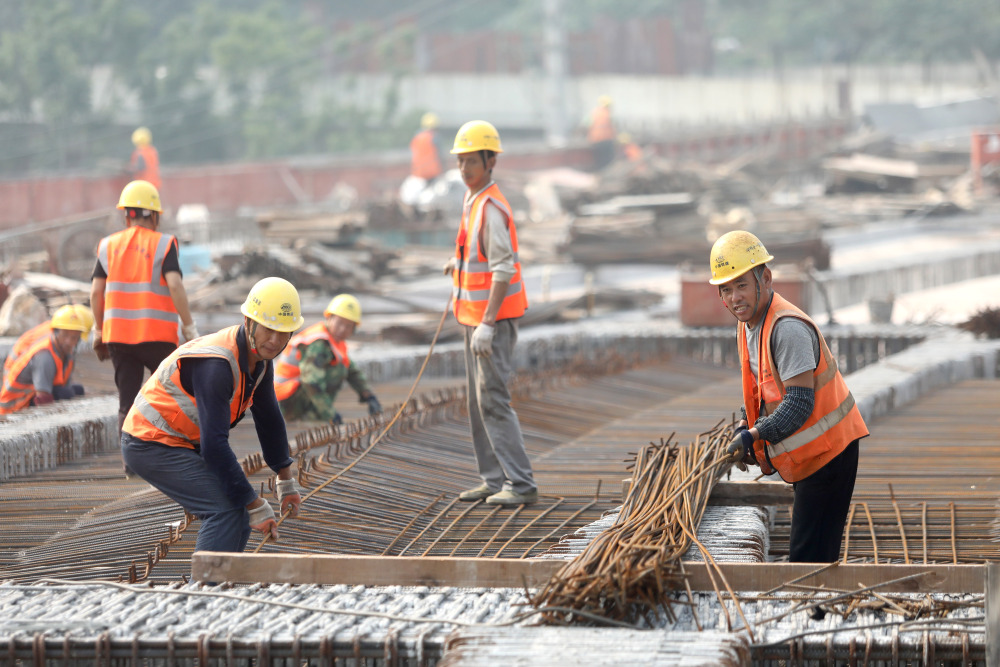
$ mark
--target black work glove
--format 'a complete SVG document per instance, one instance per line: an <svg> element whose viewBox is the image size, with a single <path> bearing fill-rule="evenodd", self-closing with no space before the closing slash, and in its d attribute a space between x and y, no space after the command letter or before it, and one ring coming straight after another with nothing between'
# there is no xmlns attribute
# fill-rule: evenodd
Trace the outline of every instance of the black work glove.
<svg viewBox="0 0 1000 667"><path fill-rule="evenodd" d="M728 457L736 466L740 471L747 472L747 464L755 464L756 460L753 453L753 447L754 439L747 427L739 427L736 431L732 440L727 449Z"/></svg>
<svg viewBox="0 0 1000 667"><path fill-rule="evenodd" d="M362 398L360 402L366 402L368 405L369 414L373 416L382 413L382 407L380 403L374 394L369 394L366 398Z"/></svg>
<svg viewBox="0 0 1000 667"><path fill-rule="evenodd" d="M330 420L330 424L334 426L338 426L343 424L343 418L339 412L335 412L334 417Z"/></svg>

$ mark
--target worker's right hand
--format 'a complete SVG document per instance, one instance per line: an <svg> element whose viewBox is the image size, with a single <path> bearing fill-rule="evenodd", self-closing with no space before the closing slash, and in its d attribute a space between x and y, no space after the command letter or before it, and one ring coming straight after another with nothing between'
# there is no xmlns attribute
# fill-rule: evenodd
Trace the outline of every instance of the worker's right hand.
<svg viewBox="0 0 1000 667"><path fill-rule="evenodd" d="M110 354L106 343L103 342L100 330L94 332L93 344L93 348L99 360L103 362L110 358Z"/></svg>
<svg viewBox="0 0 1000 667"><path fill-rule="evenodd" d="M457 265L457 258L453 256L443 265L443 274L447 275L453 272Z"/></svg>
<svg viewBox="0 0 1000 667"><path fill-rule="evenodd" d="M181 331L186 341L190 341L195 339L199 337L199 332L196 324L193 320L190 324L186 325L182 325Z"/></svg>
<svg viewBox="0 0 1000 667"><path fill-rule="evenodd" d="M734 437L727 448L728 459L733 462L739 470L746 473L747 469L748 459L753 460L753 447L754 439L749 430L745 427L740 427L735 433Z"/></svg>
<svg viewBox="0 0 1000 667"><path fill-rule="evenodd" d="M280 510L283 516L288 512L292 518L297 517L302 500L301 494L297 488L294 479L278 479L276 483Z"/></svg>
<svg viewBox="0 0 1000 667"><path fill-rule="evenodd" d="M265 499L259 498L262 504L253 509L248 506L250 528L264 534L265 538L269 536L276 541L278 540L277 522L276 517L269 503Z"/></svg>

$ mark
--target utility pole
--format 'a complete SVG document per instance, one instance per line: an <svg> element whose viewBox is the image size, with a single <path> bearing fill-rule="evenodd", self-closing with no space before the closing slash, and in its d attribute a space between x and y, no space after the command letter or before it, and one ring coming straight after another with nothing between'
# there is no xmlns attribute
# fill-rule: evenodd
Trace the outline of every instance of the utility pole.
<svg viewBox="0 0 1000 667"><path fill-rule="evenodd" d="M563 12L563 0L541 0L544 4L544 40L545 98L544 116L546 141L550 147L563 147L568 143L566 84L567 71L566 36Z"/></svg>

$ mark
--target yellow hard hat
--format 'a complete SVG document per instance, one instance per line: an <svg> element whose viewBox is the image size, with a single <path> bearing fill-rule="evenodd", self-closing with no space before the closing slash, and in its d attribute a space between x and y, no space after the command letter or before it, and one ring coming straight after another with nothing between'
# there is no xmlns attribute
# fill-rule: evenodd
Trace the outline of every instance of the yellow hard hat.
<svg viewBox="0 0 1000 667"><path fill-rule="evenodd" d="M489 121L475 120L466 123L459 129L454 141L454 146L450 154L462 154L476 152L480 150L488 150L498 153L502 152L499 134L496 128Z"/></svg>
<svg viewBox="0 0 1000 667"><path fill-rule="evenodd" d="M75 304L73 307L83 322L85 328L84 332L87 333L94 327L95 319L92 310L88 307L82 304Z"/></svg>
<svg viewBox="0 0 1000 667"><path fill-rule="evenodd" d="M332 315L337 315L355 323L356 325L360 325L361 321L361 306L357 298L348 294L341 294L334 297L329 303L324 312L324 317L328 317Z"/></svg>
<svg viewBox="0 0 1000 667"><path fill-rule="evenodd" d="M93 325L91 321L90 326L88 326L74 305L65 305L56 310L51 320L51 325L53 329L76 331L83 333L88 332Z"/></svg>
<svg viewBox="0 0 1000 667"><path fill-rule="evenodd" d="M148 145L151 143L152 137L151 131L145 127L138 127L133 133L131 139L133 144L137 146Z"/></svg>
<svg viewBox="0 0 1000 667"><path fill-rule="evenodd" d="M155 186L147 181L141 180L136 180L127 184L121 193L117 209L132 208L145 209L158 212L162 210L159 194Z"/></svg>
<svg viewBox="0 0 1000 667"><path fill-rule="evenodd" d="M618 135L618 141L623 144L629 144L632 140L631 135L627 132L623 132Z"/></svg>
<svg viewBox="0 0 1000 667"><path fill-rule="evenodd" d="M716 285L724 284L773 259L759 239L752 233L741 230L735 230L727 233L718 238L712 248L710 256L711 284Z"/></svg>
<svg viewBox="0 0 1000 667"><path fill-rule="evenodd" d="M600 106L608 107L612 105L612 98L607 95L602 95L598 98L598 102Z"/></svg>
<svg viewBox="0 0 1000 667"><path fill-rule="evenodd" d="M281 332L294 332L305 323L302 315L299 295L295 287L287 280L277 277L269 277L260 280L250 290L241 310L246 317L270 329Z"/></svg>
<svg viewBox="0 0 1000 667"><path fill-rule="evenodd" d="M438 117L435 113L431 112L427 112L422 115L421 121L421 127L425 129L429 129L437 127L439 123Z"/></svg>

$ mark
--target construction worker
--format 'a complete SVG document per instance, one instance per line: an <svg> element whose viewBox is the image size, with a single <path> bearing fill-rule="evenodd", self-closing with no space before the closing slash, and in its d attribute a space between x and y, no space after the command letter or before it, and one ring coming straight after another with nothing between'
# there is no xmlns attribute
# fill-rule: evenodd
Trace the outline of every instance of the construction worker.
<svg viewBox="0 0 1000 667"><path fill-rule="evenodd" d="M274 392L272 361L283 351L293 332L303 325L299 296L294 286L285 279L269 277L255 283L241 308L244 322L186 343L169 355L143 386L127 416L120 441L126 466L202 521L194 550L242 552L253 529L277 540L277 519L268 501L257 495L229 444L229 432L250 409L265 462L275 472L280 511L296 517L302 499L292 476L292 463L286 429Z"/></svg>
<svg viewBox="0 0 1000 667"><path fill-rule="evenodd" d="M49 319L34 327L18 337L4 361L3 369L5 374L9 371L16 359L29 349L38 341L49 336L52 329L52 320ZM89 333L93 329L94 319L92 311L88 307L81 304L71 304L60 307L53 316L63 314L65 309L71 309L78 313L85 325L85 332Z"/></svg>
<svg viewBox="0 0 1000 667"><path fill-rule="evenodd" d="M82 335L89 332L94 322L86 320L84 314L73 305L58 308L50 321L49 333L37 340L15 359L6 373L0 393L0 414L10 414L32 405L43 405L84 395L83 385L71 383L76 347Z"/></svg>
<svg viewBox="0 0 1000 667"><path fill-rule="evenodd" d="M633 141L632 137L628 132L623 132L618 135L618 140L625 158L630 162L640 162L643 157L643 153L641 147Z"/></svg>
<svg viewBox="0 0 1000 667"><path fill-rule="evenodd" d="M590 144L594 162L594 167L598 172L613 162L616 149L616 133L611 114L612 99L606 95L599 96L598 105L591 111L587 139Z"/></svg>
<svg viewBox="0 0 1000 667"><path fill-rule="evenodd" d="M158 191L150 182L131 181L123 190L117 208L125 211L127 228L102 239L98 248L98 255L92 278L91 299L95 320L94 349L100 360L112 359L119 396L119 428L143 382L145 368L152 372L178 345L178 314L185 339L190 340L199 335L191 315L178 259L178 245L175 237L157 231L162 210Z"/></svg>
<svg viewBox="0 0 1000 667"><path fill-rule="evenodd" d="M158 151L152 144L152 133L147 127L139 127L132 134L132 142L135 147L131 155L128 172L133 180L143 180L150 183L159 190L161 186Z"/></svg>
<svg viewBox="0 0 1000 667"><path fill-rule="evenodd" d="M771 269L765 264L773 259L757 237L746 231L733 231L720 236L710 254L711 284L717 286L724 305L738 319L737 340L742 372L743 418L737 426L737 433L727 449L732 460L744 472L747 464L759 465L764 474L777 473L794 487L789 560L795 562L832 562L839 558L842 538L856 478L860 439L869 433L855 402L817 325L806 314L773 290Z"/></svg>
<svg viewBox="0 0 1000 667"><path fill-rule="evenodd" d="M426 112L421 119L421 130L415 134L410 143L411 159L411 175L424 180L428 185L436 179L443 171L440 147L437 138L436 130L439 121L437 115L431 112Z"/></svg>
<svg viewBox="0 0 1000 667"><path fill-rule="evenodd" d="M347 342L361 322L361 305L353 295L339 294L332 299L324 311L325 320L308 327L293 337L285 351L275 363L275 391L285 419L305 419L329 421L334 424L340 424L344 421L334 406L336 397L346 380L357 393L362 403L367 403L370 416L382 413L382 406L371 389L364 373L349 357Z"/></svg>
<svg viewBox="0 0 1000 667"><path fill-rule="evenodd" d="M517 338L518 320L527 309L527 302L518 252L517 235L511 208L491 176L498 154L502 152L499 134L494 126L486 121L477 120L466 123L458 130L451 153L457 155L458 166L467 189L455 253L443 270L452 274L454 315L464 329L468 407L474 451L482 484L459 494L460 500L502 505L528 504L537 501L537 490L517 415L513 409L507 383L512 370L513 350Z"/></svg>

